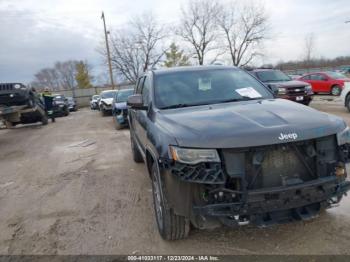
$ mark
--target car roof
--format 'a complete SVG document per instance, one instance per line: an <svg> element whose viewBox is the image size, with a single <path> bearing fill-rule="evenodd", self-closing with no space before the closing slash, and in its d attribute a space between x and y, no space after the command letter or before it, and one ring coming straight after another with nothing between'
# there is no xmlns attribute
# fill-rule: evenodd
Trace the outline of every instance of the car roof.
<svg viewBox="0 0 350 262"><path fill-rule="evenodd" d="M155 75L159 75L171 73L180 72L188 72L197 71L214 70L233 69L237 69L237 67L232 66L212 65L209 65L205 66L184 66L180 67L164 68L155 70L151 70Z"/></svg>
<svg viewBox="0 0 350 262"><path fill-rule="evenodd" d="M105 90L100 93L114 92L117 92L119 90Z"/></svg>
<svg viewBox="0 0 350 262"><path fill-rule="evenodd" d="M133 89L129 88L131 89L122 89L118 91L120 92L133 91L135 90Z"/></svg>
<svg viewBox="0 0 350 262"><path fill-rule="evenodd" d="M280 71L280 69L270 69L272 68L268 69L264 68L265 69L260 68L258 69L254 69L249 71L255 72L259 72L270 71Z"/></svg>

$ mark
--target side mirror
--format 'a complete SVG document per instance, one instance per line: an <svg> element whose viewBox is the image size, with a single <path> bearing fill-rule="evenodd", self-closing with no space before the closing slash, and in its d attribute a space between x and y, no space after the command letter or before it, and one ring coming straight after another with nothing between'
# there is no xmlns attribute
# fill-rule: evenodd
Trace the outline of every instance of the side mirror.
<svg viewBox="0 0 350 262"><path fill-rule="evenodd" d="M145 110L149 107L145 106L144 107L142 95L138 94L136 94L128 97L127 101L127 105L131 107L132 109Z"/></svg>

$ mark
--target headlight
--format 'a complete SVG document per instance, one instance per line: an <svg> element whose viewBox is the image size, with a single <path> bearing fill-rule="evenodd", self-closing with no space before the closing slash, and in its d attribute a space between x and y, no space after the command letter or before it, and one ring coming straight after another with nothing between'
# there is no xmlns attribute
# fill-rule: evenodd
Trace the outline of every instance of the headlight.
<svg viewBox="0 0 350 262"><path fill-rule="evenodd" d="M217 150L213 149L197 149L181 148L173 146L170 146L170 150L172 157L174 160L182 163L191 164L196 164L202 162L220 162L220 159Z"/></svg>
<svg viewBox="0 0 350 262"><path fill-rule="evenodd" d="M338 145L342 145L348 143L350 143L350 128L348 127L347 126L344 130L338 133L337 134L337 139Z"/></svg>
<svg viewBox="0 0 350 262"><path fill-rule="evenodd" d="M16 89L20 89L21 87L21 85L19 84L15 84L14 87Z"/></svg>
<svg viewBox="0 0 350 262"><path fill-rule="evenodd" d="M278 88L278 94L282 94L282 95L287 93L287 89L285 88Z"/></svg>
<svg viewBox="0 0 350 262"><path fill-rule="evenodd" d="M312 93L312 86L311 85L307 85L306 87L305 85L305 89L308 93L309 92L311 91Z"/></svg>

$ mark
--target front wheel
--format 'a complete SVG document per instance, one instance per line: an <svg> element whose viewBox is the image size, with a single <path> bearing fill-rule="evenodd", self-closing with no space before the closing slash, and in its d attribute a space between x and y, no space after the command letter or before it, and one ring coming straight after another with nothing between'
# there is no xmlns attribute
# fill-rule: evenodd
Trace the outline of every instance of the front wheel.
<svg viewBox="0 0 350 262"><path fill-rule="evenodd" d="M172 209L168 207L166 194L164 193L166 192L163 188L163 184L161 180L161 174L159 174L158 169L155 162L152 166L152 187L154 206L157 224L159 232L163 239L168 240L174 240L183 239L187 237L189 233L190 226L190 222L186 217L180 216L174 213Z"/></svg>
<svg viewBox="0 0 350 262"><path fill-rule="evenodd" d="M334 86L333 86L331 90L331 94L335 96L339 96L341 94L341 90L342 90L340 86L336 85Z"/></svg>
<svg viewBox="0 0 350 262"><path fill-rule="evenodd" d="M41 119L42 125L47 125L48 123L48 116L45 114L44 114Z"/></svg>

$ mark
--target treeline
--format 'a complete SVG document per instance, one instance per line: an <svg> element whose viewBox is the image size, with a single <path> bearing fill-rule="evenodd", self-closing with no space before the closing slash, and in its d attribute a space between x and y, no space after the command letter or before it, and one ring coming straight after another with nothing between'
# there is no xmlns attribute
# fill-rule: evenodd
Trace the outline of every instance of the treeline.
<svg viewBox="0 0 350 262"><path fill-rule="evenodd" d="M47 68L42 69L34 75L34 79L30 84L35 87L39 90L46 88L48 88L53 91L62 90L69 90L75 88L88 88L92 87L92 83L93 78L91 74L91 67L87 61L78 61L71 60L67 61L61 62L56 62L53 67Z"/></svg>
<svg viewBox="0 0 350 262"><path fill-rule="evenodd" d="M170 25L160 23L153 13L146 13L132 19L118 30L110 29L111 58L113 70L119 81L135 82L139 75L145 71L154 67L186 65L198 65L209 64L220 61L237 66L244 66L250 63L256 58L262 55L261 46L267 37L269 29L268 22L269 18L262 3L250 1L239 1L197 0L190 0L186 5L182 6L178 21ZM105 46L101 45L100 51L107 64Z"/></svg>
<svg viewBox="0 0 350 262"><path fill-rule="evenodd" d="M338 67L344 65L350 65L350 56L341 56L333 59L321 58L313 58L308 61L296 61L280 62L276 64L276 68L283 70L287 70L306 69L313 68L334 67Z"/></svg>

